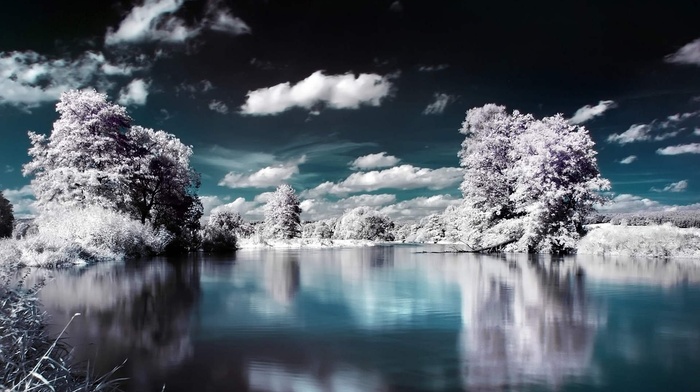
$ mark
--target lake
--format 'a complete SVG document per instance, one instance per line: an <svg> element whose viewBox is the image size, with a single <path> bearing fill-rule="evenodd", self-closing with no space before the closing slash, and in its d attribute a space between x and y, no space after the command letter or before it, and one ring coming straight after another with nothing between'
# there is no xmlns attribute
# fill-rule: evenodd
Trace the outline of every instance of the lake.
<svg viewBox="0 0 700 392"><path fill-rule="evenodd" d="M122 386L129 391L304 391L460 391L464 390L595 391L700 391L700 268L684 263L577 256L567 258L529 257L525 255L497 255L415 253L422 250L442 250L441 246L420 247L408 245L334 249L273 250L241 250L234 256L191 255L180 259L157 258L149 261L94 265L88 268L35 272L49 277L40 297L51 319L51 332L57 335L75 312L83 313L69 326L65 341L73 347L74 360L101 374L127 360L117 374L130 379Z"/></svg>

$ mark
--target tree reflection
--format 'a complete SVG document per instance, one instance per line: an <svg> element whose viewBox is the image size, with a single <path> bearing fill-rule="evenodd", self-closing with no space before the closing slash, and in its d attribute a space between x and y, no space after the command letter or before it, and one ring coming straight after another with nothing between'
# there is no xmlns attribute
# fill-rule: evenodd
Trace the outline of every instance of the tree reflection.
<svg viewBox="0 0 700 392"><path fill-rule="evenodd" d="M300 268L297 254L292 253L284 255L285 257L265 261L264 279L266 288L271 298L278 303L285 305L290 304L299 290L300 284Z"/></svg>
<svg viewBox="0 0 700 392"><path fill-rule="evenodd" d="M81 271L58 274L41 292L41 301L52 317L52 333L58 333L75 312L83 314L70 325L67 343L74 348L74 361L88 363L97 374L107 371L128 358L127 367L131 382L139 384L151 378L149 373L155 370L162 371L181 363L191 355L190 326L191 313L200 293L198 263L194 260L171 262L157 259L142 263L112 264L95 266Z"/></svg>
<svg viewBox="0 0 700 392"><path fill-rule="evenodd" d="M590 367L595 334L598 327L598 321L586 300L584 276L572 269L559 270L556 264L546 264L522 258L507 259L482 258L464 271L460 279L463 300L462 313L464 327L461 334L460 349L463 361L463 379L467 389L505 389L528 382L545 382L552 386L560 385L566 377L585 374Z"/></svg>

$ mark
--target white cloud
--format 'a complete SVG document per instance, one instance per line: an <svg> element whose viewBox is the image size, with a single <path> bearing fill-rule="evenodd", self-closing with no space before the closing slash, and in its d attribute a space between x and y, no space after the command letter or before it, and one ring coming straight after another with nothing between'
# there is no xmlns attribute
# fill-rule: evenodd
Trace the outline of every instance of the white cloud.
<svg viewBox="0 0 700 392"><path fill-rule="evenodd" d="M446 108L449 103L453 102L457 97L443 93L434 93L434 101L431 103L424 109L423 114L427 115L434 114L442 114Z"/></svg>
<svg viewBox="0 0 700 392"><path fill-rule="evenodd" d="M688 144L684 144L680 145L670 146L663 148L657 149L656 153L662 155L668 155L689 154L687 153L694 154L700 154L700 143L692 143Z"/></svg>
<svg viewBox="0 0 700 392"><path fill-rule="evenodd" d="M254 210L259 204L255 202L248 202L244 197L237 197L234 201L214 207L211 211L211 213L215 213L219 211L226 210L236 212L243 216L248 212Z"/></svg>
<svg viewBox="0 0 700 392"><path fill-rule="evenodd" d="M241 19L232 15L229 9L221 5L221 1L208 1L206 9L206 17L205 24L212 30L226 33L234 35L246 34L251 32L250 27Z"/></svg>
<svg viewBox="0 0 700 392"><path fill-rule="evenodd" d="M108 29L105 39L105 44L112 45L123 43L132 43L156 41L161 42L183 42L199 33L198 28L189 28L182 19L173 15L183 4L185 0L145 0L143 5L135 6L122 21L116 30Z"/></svg>
<svg viewBox="0 0 700 392"><path fill-rule="evenodd" d="M125 106L132 105L145 105L149 93L148 90L151 84L141 79L134 79L126 86L119 91L118 103Z"/></svg>
<svg viewBox="0 0 700 392"><path fill-rule="evenodd" d="M101 52L86 52L74 59L49 58L32 51L17 52L0 52L0 104L7 104L26 108L34 107L42 103L56 101L66 90L83 88L91 85L99 87L109 87L108 76L119 76L130 75L134 72L145 68L140 66L110 63Z"/></svg>
<svg viewBox="0 0 700 392"><path fill-rule="evenodd" d="M221 114L226 114L230 111L227 105L221 101L217 100L211 100L208 106L210 110L217 112Z"/></svg>
<svg viewBox="0 0 700 392"><path fill-rule="evenodd" d="M623 145L629 143L641 141L647 141L652 139L651 132L651 126L644 124L634 124L626 131L620 134L615 133L608 136L607 141L610 143L618 143Z"/></svg>
<svg viewBox="0 0 700 392"><path fill-rule="evenodd" d="M428 197L419 197L387 206L381 209L380 212L384 213L396 220L417 220L431 214L444 212L447 207L453 205L459 205L463 200L446 194L444 195L436 195Z"/></svg>
<svg viewBox="0 0 700 392"><path fill-rule="evenodd" d="M358 170L362 170L395 166L397 164L400 162L400 159L394 156L389 155L385 152L379 152L381 153L371 154L359 157L350 163L351 168Z"/></svg>
<svg viewBox="0 0 700 392"><path fill-rule="evenodd" d="M274 194L274 192L264 192L259 194L254 197L254 201L258 203L262 203L262 204L266 203L271 199Z"/></svg>
<svg viewBox="0 0 700 392"><path fill-rule="evenodd" d="M699 38L681 47L677 52L672 54L665 57L666 61L671 63L686 64L696 65L700 66L700 38Z"/></svg>
<svg viewBox="0 0 700 392"><path fill-rule="evenodd" d="M683 180L676 182L668 184L668 185L661 189L655 188L651 188L652 191L659 192L673 192L675 193L680 192L684 192L687 188L688 184L688 180Z"/></svg>
<svg viewBox="0 0 700 392"><path fill-rule="evenodd" d="M35 216L37 211L35 203L34 193L30 185L26 185L18 189L6 189L2 192L4 196L13 206L13 215L17 218L27 218Z"/></svg>
<svg viewBox="0 0 700 392"><path fill-rule="evenodd" d="M250 29L245 22L231 14L230 10L216 1L208 1L204 16L199 23L189 27L185 21L174 14L182 8L185 0L145 0L142 5L134 7L121 22L116 30L109 28L105 37L105 44L109 45L150 42L182 43L198 35L205 29L223 32L235 35L249 33Z"/></svg>
<svg viewBox="0 0 700 392"><path fill-rule="evenodd" d="M361 194L342 199L335 201L330 201L326 199L309 199L303 200L300 204L302 211L302 216L304 220L313 220L326 219L334 217L340 217L346 210L362 206L377 208L396 202L396 196L392 194Z"/></svg>
<svg viewBox="0 0 700 392"><path fill-rule="evenodd" d="M603 101L600 101L596 106L586 105L578 109L569 121L570 123L575 124L580 124L588 121L596 117L600 116L606 111L617 106L615 102L611 100L607 100Z"/></svg>
<svg viewBox="0 0 700 392"><path fill-rule="evenodd" d="M277 165L265 167L254 172L246 174L242 173L232 172L227 173L223 179L217 184L221 186L226 186L230 188L264 188L277 186L283 183L289 179L294 175L299 173L299 165L305 162L305 156L302 156L300 159Z"/></svg>
<svg viewBox="0 0 700 392"><path fill-rule="evenodd" d="M633 155L631 155L621 160L620 161L621 164L629 164L633 162L637 159L637 156Z"/></svg>
<svg viewBox="0 0 700 392"><path fill-rule="evenodd" d="M699 136L700 136L700 128L694 128L693 134Z"/></svg>
<svg viewBox="0 0 700 392"><path fill-rule="evenodd" d="M314 198L326 194L343 195L351 193L365 192L391 188L398 189L415 189L419 188L442 189L455 185L463 179L463 169L448 167L435 169L421 168L406 164L379 171L360 172L354 173L339 183L325 182L310 190L303 192L306 197Z"/></svg>
<svg viewBox="0 0 700 392"><path fill-rule="evenodd" d="M270 87L247 92L247 101L241 108L242 114L257 115L272 115L280 113L295 107L310 109L322 105L337 109L355 109L362 105L379 106L383 99L390 94L392 84L389 76L382 76L375 74L360 74L356 77L350 73L339 75L324 75L322 71L317 71L305 79L293 85L287 82Z"/></svg>
<svg viewBox="0 0 700 392"><path fill-rule="evenodd" d="M618 213L638 211L646 211L659 210L665 207L658 202L650 199L630 194L621 194L612 198L611 202L597 208L599 212L610 213Z"/></svg>

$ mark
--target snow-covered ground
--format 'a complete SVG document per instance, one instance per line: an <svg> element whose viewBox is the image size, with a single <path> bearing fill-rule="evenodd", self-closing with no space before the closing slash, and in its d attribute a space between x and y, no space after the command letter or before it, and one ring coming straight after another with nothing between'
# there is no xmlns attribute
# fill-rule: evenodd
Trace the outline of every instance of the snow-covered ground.
<svg viewBox="0 0 700 392"><path fill-rule="evenodd" d="M700 229L694 228L678 228L669 224L650 226L626 226L606 224L592 225L590 232L580 240L577 249L578 254L637 257L665 257L700 258Z"/></svg>
<svg viewBox="0 0 700 392"><path fill-rule="evenodd" d="M369 240L348 240L330 239L308 238L297 238L284 240L280 239L263 239L251 238L245 239L239 239L238 246L239 249L250 249L273 248L291 249L300 248L320 248L343 247L355 247L374 246L382 243Z"/></svg>

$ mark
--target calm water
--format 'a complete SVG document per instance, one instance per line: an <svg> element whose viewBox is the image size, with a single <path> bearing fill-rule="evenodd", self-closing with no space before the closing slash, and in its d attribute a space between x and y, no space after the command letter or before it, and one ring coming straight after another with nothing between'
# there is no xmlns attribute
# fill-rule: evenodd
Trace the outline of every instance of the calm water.
<svg viewBox="0 0 700 392"><path fill-rule="evenodd" d="M42 292L42 300L53 321L53 330L59 332L74 312L83 313L70 326L67 340L74 348L75 358L102 373L129 358L118 374L130 378L124 388L135 391L185 391L449 391L476 390L575 391L590 390L623 391L700 390L700 269L671 263L580 257L556 261L529 259L525 256L496 257L464 254L416 254L417 246L386 247L351 249L241 251L234 257L192 256L182 260L160 259L147 262L95 266L80 270L41 272L53 275Z"/></svg>

